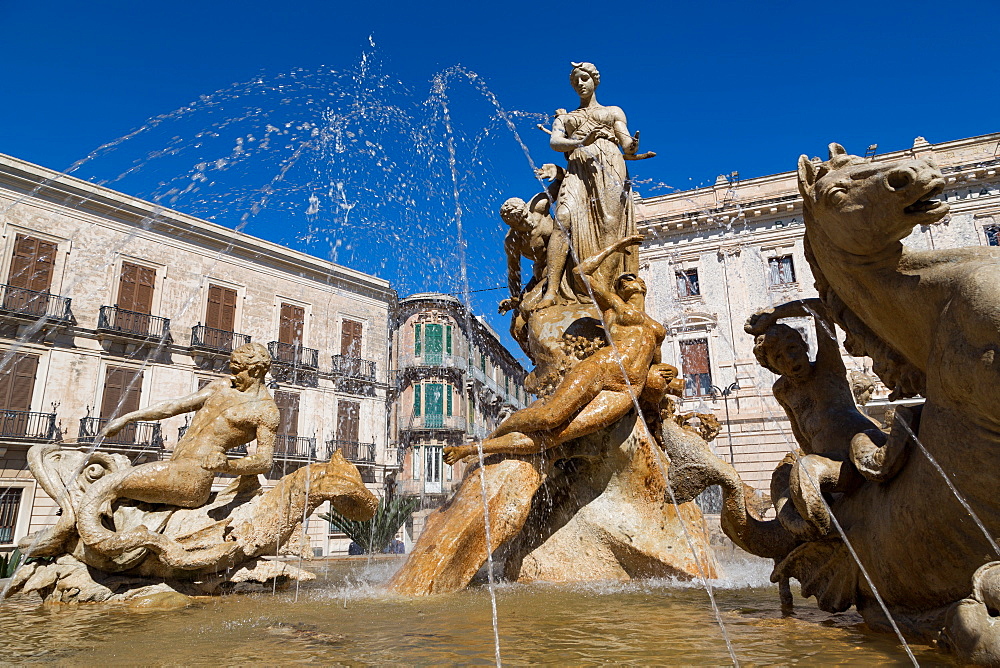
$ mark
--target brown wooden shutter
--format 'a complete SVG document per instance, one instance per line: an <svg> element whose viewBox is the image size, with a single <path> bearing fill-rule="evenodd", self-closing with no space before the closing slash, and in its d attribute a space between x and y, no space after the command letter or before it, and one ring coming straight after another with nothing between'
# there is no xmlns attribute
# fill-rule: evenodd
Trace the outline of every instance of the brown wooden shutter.
<svg viewBox="0 0 1000 668"><path fill-rule="evenodd" d="M235 290L215 285L210 285L209 290L206 314L206 326L217 329L230 332L234 331L237 299L237 294Z"/></svg>
<svg viewBox="0 0 1000 668"><path fill-rule="evenodd" d="M132 264L124 261L122 266L117 304L122 309L144 314L151 314L153 294L155 283L155 269Z"/></svg>
<svg viewBox="0 0 1000 668"><path fill-rule="evenodd" d="M30 411L32 397L39 357L32 355L14 354L8 366L0 376L0 399L3 409L15 411Z"/></svg>
<svg viewBox="0 0 1000 668"><path fill-rule="evenodd" d="M338 440L357 442L359 439L359 423L360 403L353 401L343 401L338 401L337 430L337 436Z"/></svg>
<svg viewBox="0 0 1000 668"><path fill-rule="evenodd" d="M274 391L274 399L280 414L280 418L278 430L278 434L283 436L296 437L297 433L299 404L299 395L295 393L280 391Z"/></svg>
<svg viewBox="0 0 1000 668"><path fill-rule="evenodd" d="M282 303L280 312L279 333L279 342L294 345L301 345L303 340L304 319L305 311L303 307L295 306L290 304Z"/></svg>
<svg viewBox="0 0 1000 668"><path fill-rule="evenodd" d="M43 241L39 239L23 235L17 235L15 239L15 247L8 279L8 285L43 292L50 290L57 248L56 244Z"/></svg>
<svg viewBox="0 0 1000 668"><path fill-rule="evenodd" d="M101 417L107 419L123 415L139 408L143 372L125 368L107 367L104 391L102 402Z"/></svg>
<svg viewBox="0 0 1000 668"><path fill-rule="evenodd" d="M695 374L710 373L708 346L707 338L688 341L681 341L680 345L682 360L682 374Z"/></svg>
<svg viewBox="0 0 1000 668"><path fill-rule="evenodd" d="M358 358L362 357L362 346L361 348L363 324L360 322L345 319L342 323L342 336L341 355Z"/></svg>

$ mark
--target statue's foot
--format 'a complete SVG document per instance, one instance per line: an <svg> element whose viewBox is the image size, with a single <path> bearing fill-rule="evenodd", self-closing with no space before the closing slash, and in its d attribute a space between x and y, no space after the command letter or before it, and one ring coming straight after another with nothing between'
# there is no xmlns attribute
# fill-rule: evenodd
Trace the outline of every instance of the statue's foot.
<svg viewBox="0 0 1000 668"><path fill-rule="evenodd" d="M555 295L546 294L543 298L538 301L531 310L534 311L538 311L556 305L556 299Z"/></svg>

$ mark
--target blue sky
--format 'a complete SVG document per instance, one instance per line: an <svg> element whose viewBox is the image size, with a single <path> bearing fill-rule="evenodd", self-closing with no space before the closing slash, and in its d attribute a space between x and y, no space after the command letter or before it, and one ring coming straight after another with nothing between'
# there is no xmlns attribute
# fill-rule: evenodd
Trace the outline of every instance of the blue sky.
<svg viewBox="0 0 1000 668"><path fill-rule="evenodd" d="M319 160L335 162L346 154L326 151L300 163L309 175L290 172L259 212L244 218L261 185L274 182L281 160L226 169L218 183L206 177L194 192L165 203L251 232L389 278L405 291L425 289L460 290L453 186L458 185L470 289L483 290L503 284L502 227L494 212L506 196L529 196L537 189L527 157L476 85L485 84L506 111L526 112L512 119L536 164L556 158L534 125L540 115L576 102L567 78L570 60L591 60L601 69L600 101L621 106L655 159L631 164L641 193L655 194L711 183L718 174L738 170L744 178L792 169L800 152L818 156L834 140L859 153L874 142L884 151L906 148L918 134L934 142L998 131L996 42L1000 3L859 2L543 3L259 2L32 2L0 0L4 54L0 66L0 151L59 171L152 119L219 91L230 91L181 122L168 121L88 163L76 174L142 197L164 197L176 180L189 180L196 166L229 154L234 137L259 133L252 123L300 122L304 117L270 93L293 72L290 97L317 85L378 81L414 122L429 127L424 148L383 146L393 133L373 105L360 123L385 151L320 170ZM220 135L215 146L192 139L197 130L247 112L240 90L263 96L273 108ZM365 175L373 162L421 161L428 154L426 177L413 166L371 179ZM431 90L433 76L457 65L465 69L447 79L448 119ZM476 313L491 313L503 293L484 291L471 295ZM189 145L172 157L147 160L176 136ZM456 140L456 173L446 164L447 124ZM319 191L318 211L307 217L310 188ZM396 194L376 206L383 187ZM227 206L227 198L242 198L243 208ZM136 173L117 179L132 164Z"/></svg>

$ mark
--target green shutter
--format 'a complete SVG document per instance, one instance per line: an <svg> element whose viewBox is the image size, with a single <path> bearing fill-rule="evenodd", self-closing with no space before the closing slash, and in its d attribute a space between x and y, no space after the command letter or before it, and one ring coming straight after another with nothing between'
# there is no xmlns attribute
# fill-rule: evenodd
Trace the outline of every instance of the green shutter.
<svg viewBox="0 0 1000 668"><path fill-rule="evenodd" d="M422 341L421 332L421 324L417 323L414 327L414 355L419 357L421 354L421 345Z"/></svg>
<svg viewBox="0 0 1000 668"><path fill-rule="evenodd" d="M453 412L453 390L451 384L445 386L446 400L446 416L452 416Z"/></svg>
<svg viewBox="0 0 1000 668"><path fill-rule="evenodd" d="M444 403L443 399L444 391L444 385L440 383L429 383L425 385L426 392L425 399L425 412L424 423L426 427L444 427Z"/></svg>
<svg viewBox="0 0 1000 668"><path fill-rule="evenodd" d="M475 416L473 400L472 400L471 395L468 399L467 414L467 420L470 428L474 425L475 421Z"/></svg>
<svg viewBox="0 0 1000 668"><path fill-rule="evenodd" d="M442 362L442 354L444 350L443 339L443 326L439 324L427 324L424 329L425 331L425 340L426 348L424 356L426 364L433 365L440 365Z"/></svg>
<svg viewBox="0 0 1000 668"><path fill-rule="evenodd" d="M419 417L421 414L421 384L413 384L413 415Z"/></svg>
<svg viewBox="0 0 1000 668"><path fill-rule="evenodd" d="M446 328L445 350L446 354L451 355L453 350L452 337L452 326L448 325Z"/></svg>

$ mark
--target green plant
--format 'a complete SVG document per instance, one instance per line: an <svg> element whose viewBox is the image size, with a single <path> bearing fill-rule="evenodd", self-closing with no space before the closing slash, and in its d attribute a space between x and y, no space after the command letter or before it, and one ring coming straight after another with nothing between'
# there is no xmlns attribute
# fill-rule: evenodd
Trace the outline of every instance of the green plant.
<svg viewBox="0 0 1000 668"><path fill-rule="evenodd" d="M320 514L320 517L329 521L332 527L344 533L368 554L380 553L388 547L401 526L418 506L420 502L418 497L395 497L390 501L380 500L376 513L370 521L354 521L346 518L334 509L329 513Z"/></svg>
<svg viewBox="0 0 1000 668"><path fill-rule="evenodd" d="M23 556L19 549L15 548L14 551L8 554L0 554L0 578L7 578L12 576L22 560L23 560Z"/></svg>

